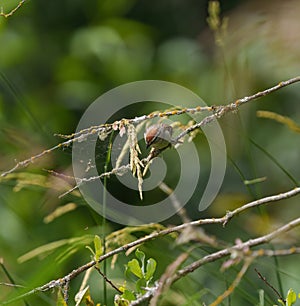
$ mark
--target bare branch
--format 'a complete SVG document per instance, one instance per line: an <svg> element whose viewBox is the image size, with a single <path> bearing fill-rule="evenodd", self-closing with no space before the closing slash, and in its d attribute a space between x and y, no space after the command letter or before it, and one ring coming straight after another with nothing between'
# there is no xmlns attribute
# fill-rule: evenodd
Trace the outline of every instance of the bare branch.
<svg viewBox="0 0 300 306"><path fill-rule="evenodd" d="M2 16L6 18L10 17L24 4L26 0L21 0L16 7L12 9L9 13L4 13L3 8L2 6L0 9L0 16Z"/></svg>
<svg viewBox="0 0 300 306"><path fill-rule="evenodd" d="M94 267L104 279L105 281L111 285L111 287L115 289L118 293L122 294L123 292L120 290L119 289L116 285L114 285L112 281L108 279L108 277L103 273L101 271L97 266L94 266Z"/></svg>
<svg viewBox="0 0 300 306"><path fill-rule="evenodd" d="M76 179L79 183L59 196L59 198L63 197L68 194L72 192L78 188L83 184L85 183L94 181L105 177L109 177L111 175L120 175L120 176L124 174L128 171L130 170L130 164L126 165L125 165L118 167L120 168L115 168L108 172L101 173L99 176L95 176L87 178L76 178Z"/></svg>
<svg viewBox="0 0 300 306"><path fill-rule="evenodd" d="M285 304L286 302L285 300L275 288L268 282L264 276L262 276L262 275L255 267L254 271L255 270L261 280L274 291L278 298Z"/></svg>
<svg viewBox="0 0 300 306"><path fill-rule="evenodd" d="M257 200L244 205L238 208L233 211L228 211L226 214L225 219L223 225L225 226L232 217L247 209L257 206L259 206L263 204L281 200L291 197L300 193L300 187L297 187L293 189L284 193L282 193L275 195L270 196L263 198Z"/></svg>
<svg viewBox="0 0 300 306"><path fill-rule="evenodd" d="M6 302L3 305L11 303L36 293L46 291L56 287L62 287L83 272L103 261L115 255L128 250L139 245L154 239L176 232L178 232L188 227L207 224L223 224L238 213L244 212L248 208L261 205L261 204L288 198L296 195L300 193L300 186L290 191L258 200L245 205L231 213L228 218L228 213L224 216L220 218L214 218L202 219L185 223L171 228L169 228L154 232L150 234L113 250L101 256L98 261L93 260L85 264L74 270L62 278L55 280L53 280L22 295L16 298ZM175 275L168 280L170 284L199 268L201 266L207 263L212 262L224 257L229 256L232 252L241 250L269 242L280 235L285 233L300 225L300 218L298 218L268 234L254 239L252 239L229 248L225 248L217 252L210 254L178 271ZM300 248L292 248L287 252L278 252L278 253L263 252L255 251L253 256L272 256L287 255L300 252Z"/></svg>
<svg viewBox="0 0 300 306"><path fill-rule="evenodd" d="M130 119L122 119L111 124L101 124L98 126L93 126L73 134L69 135L57 135L63 138L67 138L68 140L27 159L19 162L11 169L2 173L1 176L4 176L20 168L26 167L30 164L35 162L36 160L57 149L68 146L74 142L83 140L90 135L95 135L107 134L114 130L120 130L129 124L137 124L143 121L155 118L160 118L189 113L193 114L206 111L213 112L213 114L205 118L200 122L188 128L177 136L173 141L177 142L187 134L211 122L224 116L226 113L236 111L238 107L248 102L259 98L292 84L300 81L300 76L281 82L270 88L264 90L253 95L239 99L232 103L225 105L206 107L185 108L177 110L173 110L164 112L157 112Z"/></svg>
<svg viewBox="0 0 300 306"><path fill-rule="evenodd" d="M251 101L267 95L282 88L292 84L300 81L300 76L293 78L286 81L283 81L276 85L263 91L256 93L256 94L239 99L234 102L227 105L214 106L213 108L214 114L210 115L205 118L200 122L188 128L177 136L174 141L177 141L184 137L184 136L197 129L205 125L206 125L216 119L218 119L222 117L229 112L232 112L237 110L240 105L247 103Z"/></svg>
<svg viewBox="0 0 300 306"><path fill-rule="evenodd" d="M194 271L200 267L207 263L212 262L229 255L234 251L238 251L241 250L269 242L277 237L282 234L283 234L300 225L300 218L297 218L283 226L266 235L253 239L251 239L245 242L232 247L224 249L214 253L208 255L178 271L174 277L169 280L172 283L186 275Z"/></svg>

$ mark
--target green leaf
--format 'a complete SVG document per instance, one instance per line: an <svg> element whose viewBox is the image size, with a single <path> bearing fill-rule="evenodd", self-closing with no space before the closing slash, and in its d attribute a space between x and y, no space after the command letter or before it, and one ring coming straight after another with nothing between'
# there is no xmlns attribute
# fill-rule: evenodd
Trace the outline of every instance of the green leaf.
<svg viewBox="0 0 300 306"><path fill-rule="evenodd" d="M133 292L129 290L125 289L121 297L129 301L135 300L136 298Z"/></svg>
<svg viewBox="0 0 300 306"><path fill-rule="evenodd" d="M145 287L147 287L147 284L145 278L142 278L138 280L137 281L135 285L136 285L136 291L141 294L145 294L146 292Z"/></svg>
<svg viewBox="0 0 300 306"><path fill-rule="evenodd" d="M155 272L157 263L156 262L153 258L151 258L147 260L147 262L145 278L148 281L150 281L153 276L154 272Z"/></svg>
<svg viewBox="0 0 300 306"><path fill-rule="evenodd" d="M294 304L295 303L297 298L296 293L292 290L294 289L289 289L287 294L286 301L286 306L290 306Z"/></svg>
<svg viewBox="0 0 300 306"><path fill-rule="evenodd" d="M22 263L40 255L47 255L61 247L66 246L69 248L70 245L72 247L70 248L78 249L79 246L84 246L82 245L90 244L92 240L93 235L84 235L84 236L67 239L64 239L52 242L49 243L36 248L23 255L18 258L18 263Z"/></svg>
<svg viewBox="0 0 300 306"><path fill-rule="evenodd" d="M128 262L127 266L131 273L132 273L138 277L139 278L143 278L143 274L141 268L137 259L132 259L132 260Z"/></svg>
<svg viewBox="0 0 300 306"><path fill-rule="evenodd" d="M62 291L61 293L61 289L59 289L57 295L57 299L56 306L67 306L67 304L64 299L63 296Z"/></svg>
<svg viewBox="0 0 300 306"><path fill-rule="evenodd" d="M145 255L146 254L138 249L135 251L135 256L139 259L142 265L141 268L142 266L142 271L144 271Z"/></svg>
<svg viewBox="0 0 300 306"><path fill-rule="evenodd" d="M95 235L94 239L95 255L95 260L98 261L98 260L103 253L102 243L101 238L97 235Z"/></svg>

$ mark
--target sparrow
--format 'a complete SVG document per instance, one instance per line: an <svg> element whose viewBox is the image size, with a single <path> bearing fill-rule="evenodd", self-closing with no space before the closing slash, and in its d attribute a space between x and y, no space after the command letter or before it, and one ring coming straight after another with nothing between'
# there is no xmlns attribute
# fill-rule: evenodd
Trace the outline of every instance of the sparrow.
<svg viewBox="0 0 300 306"><path fill-rule="evenodd" d="M160 151L172 145L173 141L172 139L173 129L171 126L163 123L157 123L159 124L150 125L152 126L148 127L144 135L144 137L146 144L146 148L152 147L153 148Z"/></svg>

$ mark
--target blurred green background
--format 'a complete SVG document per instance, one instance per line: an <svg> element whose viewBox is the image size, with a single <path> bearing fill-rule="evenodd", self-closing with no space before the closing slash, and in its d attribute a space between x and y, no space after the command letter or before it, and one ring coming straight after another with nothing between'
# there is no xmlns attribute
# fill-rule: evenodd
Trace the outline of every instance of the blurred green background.
<svg viewBox="0 0 300 306"><path fill-rule="evenodd" d="M55 145L61 141L54 133L70 134L75 131L78 121L85 110L98 96L119 85L134 81L152 79L171 81L187 87L202 97L208 105L225 104L297 75L300 70L300 1L221 1L221 18L227 17L228 24L222 36L222 46L215 44L214 33L206 23L208 2L199 0L138 1L132 0L66 1L27 1L10 18L0 17L0 169L4 171L20 161ZM62 183L41 169L45 168L71 175L71 148L66 148L49 154L26 169L20 171L22 175L0 180L0 255L6 268L16 283L26 286L26 290L62 276L90 259L91 254L84 246L92 241L89 235L102 234L101 219L85 203L78 193L59 199ZM229 114L220 121L225 137L228 153L227 171L220 194L208 210L199 213L197 208L204 185L196 193L186 207L188 214L194 219L206 216L222 216L226 211L254 199L292 189L300 179L300 136L285 126L269 119L256 118L256 110L269 110L289 117L300 125L300 86L295 84L240 108L237 113ZM299 197L258 210L252 210L236 218L224 229L219 226L204 227L207 232L231 244L237 237L243 240L263 234L297 216L299 209ZM223 292L234 278L239 266L221 274L218 264L210 264L175 284L163 305L199 305L203 302L208 303ZM299 291L299 255L277 261L261 259L254 263L278 289L280 279L285 293L291 287ZM264 288L269 302L276 303L275 295L259 281L251 268L239 287L224 305L253 305L258 303L258 289ZM157 280L166 267L186 246L176 246L172 238L163 238L142 247L146 254L158 261ZM21 263L18 258L33 249L51 242L72 237L87 237L75 246L71 243ZM203 135L198 135L194 141L201 152L201 172L209 176L209 156ZM28 305L55 305L56 293L49 292L28 298ZM109 276L119 285L123 283L124 264L131 258L121 255ZM90 284L94 301L104 303L100 275L93 274ZM58 207L69 203L75 203L77 208L48 223L44 219ZM0 302L19 294L16 289L0 285ZM152 106L146 105L119 115L129 117L147 113ZM195 260L212 250L198 242L193 254ZM296 231L278 243L296 244L300 233ZM19 1L0 1L5 13L17 6ZM83 278L79 277L71 283L70 297L71 301ZM266 181L245 187L244 181L266 176ZM106 228L107 233L120 229L120 225L107 222ZM6 273L0 269L0 283L10 283ZM181 223L179 216L165 221L165 225ZM109 288L109 305L113 305L114 291ZM165 152L165 159L172 165L172 152ZM140 203L136 194L135 204ZM23 301L12 305L24 305Z"/></svg>

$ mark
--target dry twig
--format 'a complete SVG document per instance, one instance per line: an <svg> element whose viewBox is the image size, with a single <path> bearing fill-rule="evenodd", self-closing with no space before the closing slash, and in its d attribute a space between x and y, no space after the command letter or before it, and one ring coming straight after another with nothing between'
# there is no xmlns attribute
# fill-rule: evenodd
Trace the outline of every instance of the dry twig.
<svg viewBox="0 0 300 306"><path fill-rule="evenodd" d="M247 271L253 260L252 258L247 258L244 263L244 264L234 280L227 290L224 293L217 297L217 298L214 302L209 305L211 306L216 306L218 305L233 292L235 288L236 288Z"/></svg>

